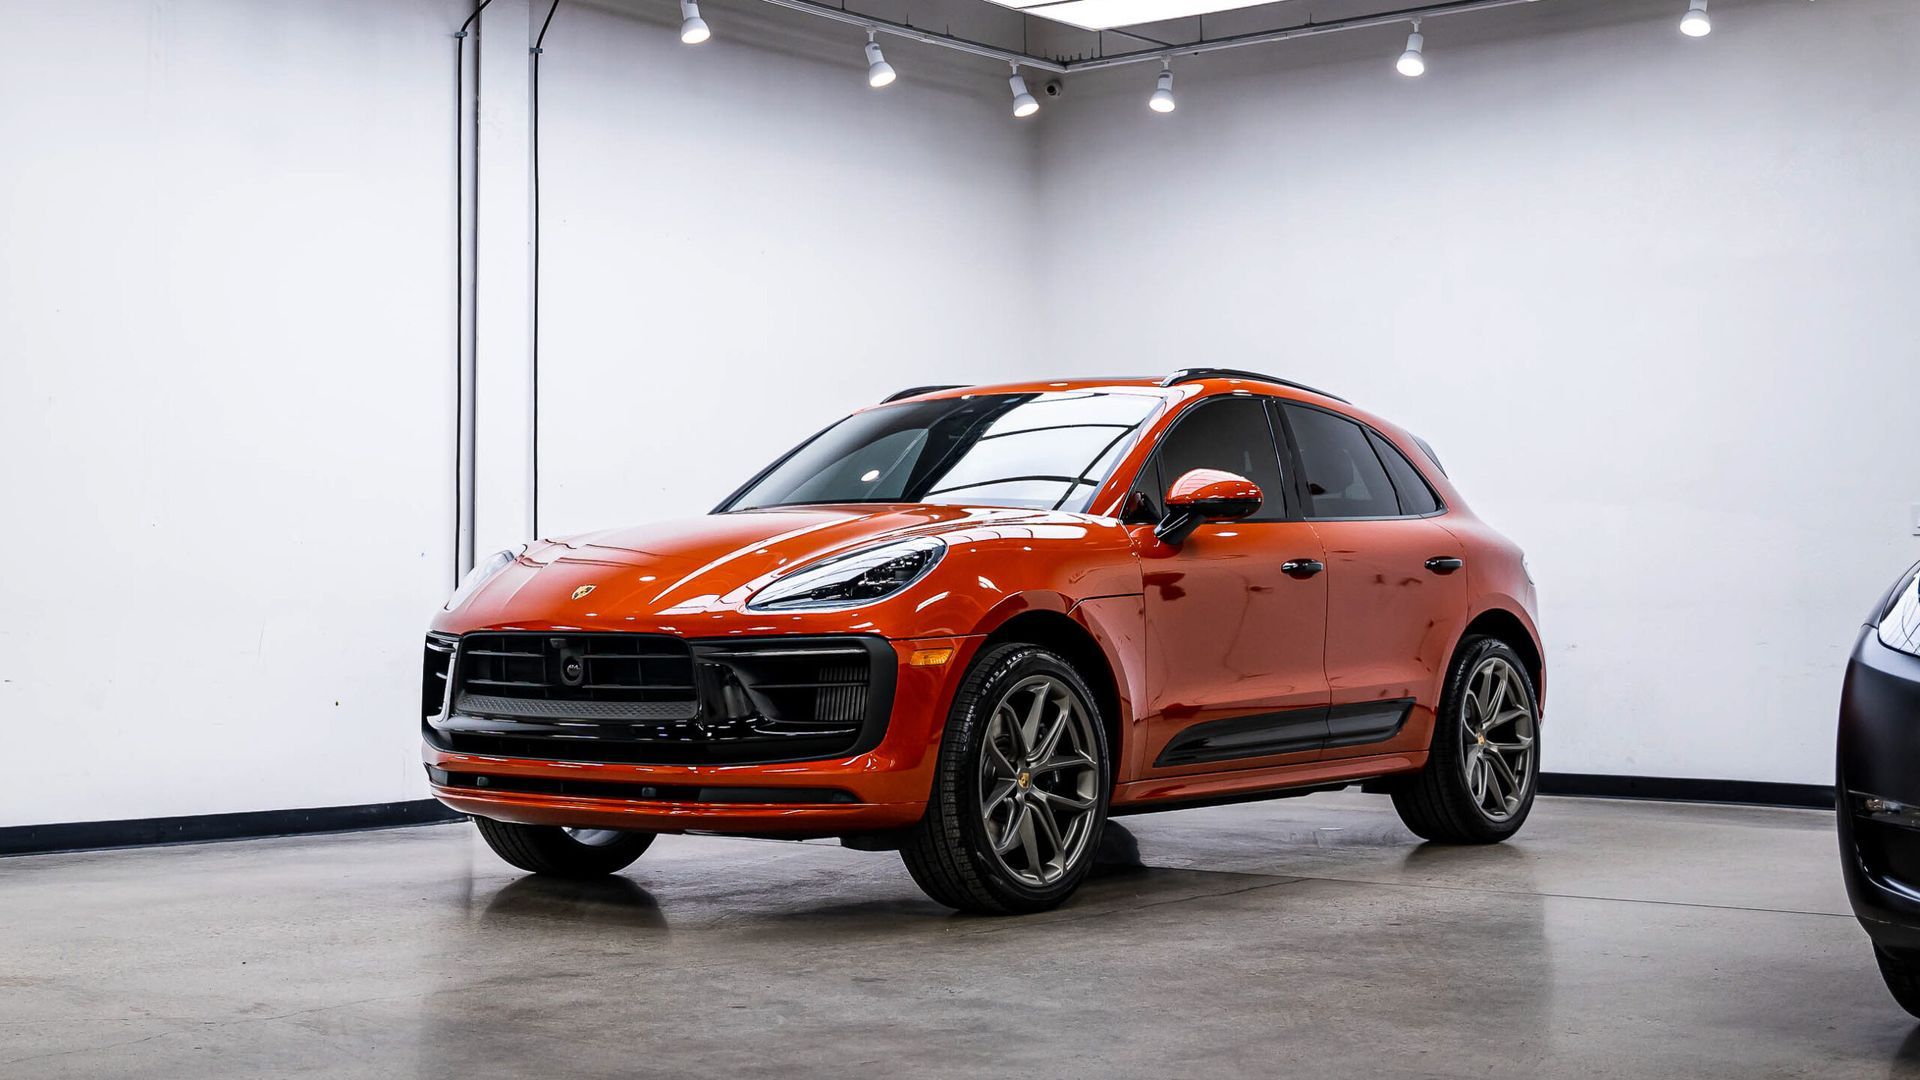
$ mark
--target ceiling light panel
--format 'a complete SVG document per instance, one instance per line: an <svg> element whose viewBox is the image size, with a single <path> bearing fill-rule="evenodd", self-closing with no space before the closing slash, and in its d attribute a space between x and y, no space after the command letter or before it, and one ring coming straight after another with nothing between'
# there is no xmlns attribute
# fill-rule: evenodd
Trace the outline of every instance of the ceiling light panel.
<svg viewBox="0 0 1920 1080"><path fill-rule="evenodd" d="M1091 30L1140 25L1248 7L1265 6L1274 0L1265 0L1261 3L1234 2L1230 0L992 0L1004 6L1021 10L1028 14Z"/></svg>

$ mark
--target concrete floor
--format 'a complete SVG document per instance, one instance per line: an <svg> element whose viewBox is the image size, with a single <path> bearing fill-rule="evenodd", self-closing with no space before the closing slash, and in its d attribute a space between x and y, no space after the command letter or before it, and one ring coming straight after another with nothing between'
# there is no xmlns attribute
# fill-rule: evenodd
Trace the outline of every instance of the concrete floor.
<svg viewBox="0 0 1920 1080"><path fill-rule="evenodd" d="M1398 825L1385 798L1344 794L1126 819L1099 877L1062 911L1018 920L959 917L922 899L895 858L825 845L668 836L623 876L587 886L523 878L492 857L466 824L341 835L0 860L0 1077L536 1076L813 1077L1642 1077L1920 1076L1920 1033L1885 994L1838 880L1829 813L1546 799L1516 843L1480 850L1422 847Z"/></svg>

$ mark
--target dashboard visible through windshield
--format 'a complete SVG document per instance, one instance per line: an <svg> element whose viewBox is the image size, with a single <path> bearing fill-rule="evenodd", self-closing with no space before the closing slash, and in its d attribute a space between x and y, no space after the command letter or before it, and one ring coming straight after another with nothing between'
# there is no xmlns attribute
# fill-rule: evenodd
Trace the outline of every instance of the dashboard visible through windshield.
<svg viewBox="0 0 1920 1080"><path fill-rule="evenodd" d="M724 511L826 503L917 503L974 505L1081 512L1163 402L1158 395L1110 390L976 395L887 405L855 414L802 445L720 508Z"/></svg>

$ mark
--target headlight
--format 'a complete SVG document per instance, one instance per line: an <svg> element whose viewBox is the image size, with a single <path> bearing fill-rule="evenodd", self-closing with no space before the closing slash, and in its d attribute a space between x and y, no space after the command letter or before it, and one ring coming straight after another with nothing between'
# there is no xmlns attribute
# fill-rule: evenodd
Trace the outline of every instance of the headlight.
<svg viewBox="0 0 1920 1080"><path fill-rule="evenodd" d="M478 562L464 577L445 605L445 610L453 610L461 606L489 580L514 561L527 550L527 545L524 544L497 552Z"/></svg>
<svg viewBox="0 0 1920 1080"><path fill-rule="evenodd" d="M755 595L746 606L753 610L814 610L856 607L892 596L919 580L938 563L947 546L937 538L923 537L878 545L850 554L831 558L781 577Z"/></svg>

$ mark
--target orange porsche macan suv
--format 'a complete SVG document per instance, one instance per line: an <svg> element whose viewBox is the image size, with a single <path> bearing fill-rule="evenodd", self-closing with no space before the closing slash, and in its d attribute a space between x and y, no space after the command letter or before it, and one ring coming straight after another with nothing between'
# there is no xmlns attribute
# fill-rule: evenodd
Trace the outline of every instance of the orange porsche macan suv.
<svg viewBox="0 0 1920 1080"><path fill-rule="evenodd" d="M703 518L548 540L492 555L464 580L428 634L423 699L424 759L435 796L470 816L498 855L527 871L579 877L622 870L663 831L839 839L852 848L900 851L916 883L943 905L983 912L1031 912L1061 903L1087 875L1107 816L1361 786L1387 794L1414 833L1444 843L1495 843L1518 830L1535 797L1543 672L1532 585L1518 548L1474 517L1424 442L1332 395L1258 373L1204 368L1167 376L912 389L836 423L767 467Z"/></svg>

